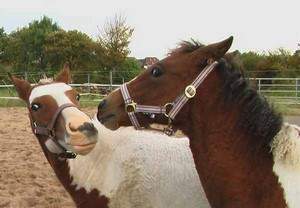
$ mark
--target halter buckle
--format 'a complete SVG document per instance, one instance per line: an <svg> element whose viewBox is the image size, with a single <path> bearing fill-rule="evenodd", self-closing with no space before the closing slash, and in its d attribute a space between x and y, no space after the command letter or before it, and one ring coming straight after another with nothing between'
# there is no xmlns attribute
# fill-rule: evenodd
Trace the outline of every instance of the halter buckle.
<svg viewBox="0 0 300 208"><path fill-rule="evenodd" d="M132 101L132 102L125 105L125 110L127 113L131 113L136 111L136 108L137 104L136 103Z"/></svg>
<svg viewBox="0 0 300 208"><path fill-rule="evenodd" d="M174 134L174 130L170 127L165 127L167 128L164 128L163 132L168 136L172 136Z"/></svg>
<svg viewBox="0 0 300 208"><path fill-rule="evenodd" d="M164 115L168 118L169 118L169 115L168 114L173 107L175 105L172 103L166 103L164 106L165 111Z"/></svg>
<svg viewBox="0 0 300 208"><path fill-rule="evenodd" d="M168 119L168 123L167 127L163 129L163 131L166 135L171 136L175 133L173 128L172 127L172 119L168 116L170 115L167 115Z"/></svg>
<svg viewBox="0 0 300 208"><path fill-rule="evenodd" d="M186 97L190 99L194 97L196 94L196 90L195 86L191 85L189 85L185 88L185 92L184 92Z"/></svg>
<svg viewBox="0 0 300 208"><path fill-rule="evenodd" d="M77 154L71 151L68 151L68 150L64 152L59 154L59 157L66 159L75 159L77 156Z"/></svg>

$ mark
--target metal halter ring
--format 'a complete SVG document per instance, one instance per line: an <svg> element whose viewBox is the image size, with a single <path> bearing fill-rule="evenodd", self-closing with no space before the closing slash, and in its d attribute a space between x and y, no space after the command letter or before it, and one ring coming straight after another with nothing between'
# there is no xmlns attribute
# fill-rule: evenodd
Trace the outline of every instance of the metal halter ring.
<svg viewBox="0 0 300 208"><path fill-rule="evenodd" d="M185 88L185 92L184 92L186 97L190 99L194 97L196 94L196 90L195 86L191 85L189 85Z"/></svg>
<svg viewBox="0 0 300 208"><path fill-rule="evenodd" d="M164 115L168 118L169 118L169 115L168 114L172 108L174 104L172 103L166 103L164 106L165 111Z"/></svg>
<svg viewBox="0 0 300 208"><path fill-rule="evenodd" d="M125 109L126 112L129 113L137 111L136 110L137 103L136 105L136 103L132 101L131 103L126 104Z"/></svg>

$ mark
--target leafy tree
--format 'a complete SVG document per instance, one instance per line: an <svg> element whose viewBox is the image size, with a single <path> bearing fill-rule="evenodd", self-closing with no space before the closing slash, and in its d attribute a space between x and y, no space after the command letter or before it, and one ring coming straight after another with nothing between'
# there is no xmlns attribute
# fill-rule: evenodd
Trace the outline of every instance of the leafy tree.
<svg viewBox="0 0 300 208"><path fill-rule="evenodd" d="M6 61L5 50L8 45L8 37L4 30L4 28L0 28L0 63L4 63Z"/></svg>
<svg viewBox="0 0 300 208"><path fill-rule="evenodd" d="M240 56L243 63L243 65L246 71L252 71L256 70L256 67L259 62L263 59L263 57L257 53L253 52L249 51L251 52L247 52L240 55L242 56Z"/></svg>
<svg viewBox="0 0 300 208"><path fill-rule="evenodd" d="M44 47L45 54L48 61L51 67L57 69L61 67L64 63L68 62L72 70L85 70L89 67L96 63L95 62L96 54L95 50L96 50L95 44L91 38L85 34L80 32L76 30L68 31L62 30L50 33L46 39Z"/></svg>
<svg viewBox="0 0 300 208"><path fill-rule="evenodd" d="M120 15L116 15L113 19L106 22L106 23L100 32L100 34L98 37L98 51L101 53L98 53L104 61L103 65L108 69L114 71L120 68L130 53L129 46L130 42L134 29L127 25L126 18Z"/></svg>
<svg viewBox="0 0 300 208"><path fill-rule="evenodd" d="M129 57L125 59L125 61L119 67L115 74L113 74L116 80L113 80L119 83L122 83L122 81L128 81L132 79L138 75L141 71L141 67L137 59L136 59L132 57Z"/></svg>
<svg viewBox="0 0 300 208"><path fill-rule="evenodd" d="M248 76L261 77L294 77L299 75L300 73L298 69L300 68L300 58L295 52L294 56L290 51L280 48L279 49L262 54L255 53L250 51L242 54L241 57L244 67Z"/></svg>
<svg viewBox="0 0 300 208"><path fill-rule="evenodd" d="M40 20L36 20L30 23L29 23L28 27L24 27L18 30L11 33L8 40L9 47L7 50L7 55L9 60L15 67L23 70L38 69L42 71L46 69L47 65L47 61L45 58L44 44L46 38L49 33L54 31L58 31L59 29L58 25L49 18L45 16Z"/></svg>

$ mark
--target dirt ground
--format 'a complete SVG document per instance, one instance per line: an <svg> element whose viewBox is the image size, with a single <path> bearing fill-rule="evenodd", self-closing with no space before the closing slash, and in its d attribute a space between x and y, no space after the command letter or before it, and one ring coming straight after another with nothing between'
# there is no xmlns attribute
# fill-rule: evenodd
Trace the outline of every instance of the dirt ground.
<svg viewBox="0 0 300 208"><path fill-rule="evenodd" d="M30 207L39 208L71 208L75 207L68 194L59 183L54 174L50 166L46 160L36 139L33 135L30 128L27 112L25 108L0 108L0 208L26 208ZM300 126L300 117L288 117L285 119ZM96 109L85 109L84 111L92 115Z"/></svg>
<svg viewBox="0 0 300 208"><path fill-rule="evenodd" d="M68 194L60 184L42 152L37 140L31 131L27 114L27 110L24 108L0 108L0 208L25 208L29 207L40 208L71 208L75 207ZM88 109L89 113L92 111Z"/></svg>

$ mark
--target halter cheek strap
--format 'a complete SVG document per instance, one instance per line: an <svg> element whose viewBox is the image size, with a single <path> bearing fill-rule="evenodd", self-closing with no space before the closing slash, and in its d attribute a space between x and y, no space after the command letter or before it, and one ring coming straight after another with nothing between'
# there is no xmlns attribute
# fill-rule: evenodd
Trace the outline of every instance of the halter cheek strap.
<svg viewBox="0 0 300 208"><path fill-rule="evenodd" d="M176 116L180 111L185 104L186 104L188 100L192 99L196 94L196 89L202 84L205 79L216 66L219 63L217 62L216 61L204 68L201 72L191 84L186 87L184 93L175 100L173 108L171 110L168 115L171 120L174 120Z"/></svg>
<svg viewBox="0 0 300 208"><path fill-rule="evenodd" d="M164 106L160 106L140 105L134 102L134 101L130 96L129 92L127 88L127 84L125 83L120 87L121 93L125 103L125 111L127 112L131 122L136 129L141 129L141 125L140 125L136 116L136 113L149 113L154 115L157 114L164 114L168 119L168 127L164 130L164 134L171 135L175 132L172 127L172 122L183 107L187 102L189 100L193 98L196 94L196 90L210 73L214 69L218 63L216 61L211 64L205 67L195 79L192 83L185 88L184 93L177 97L174 102L165 104ZM168 113L167 111L170 107L171 109Z"/></svg>

